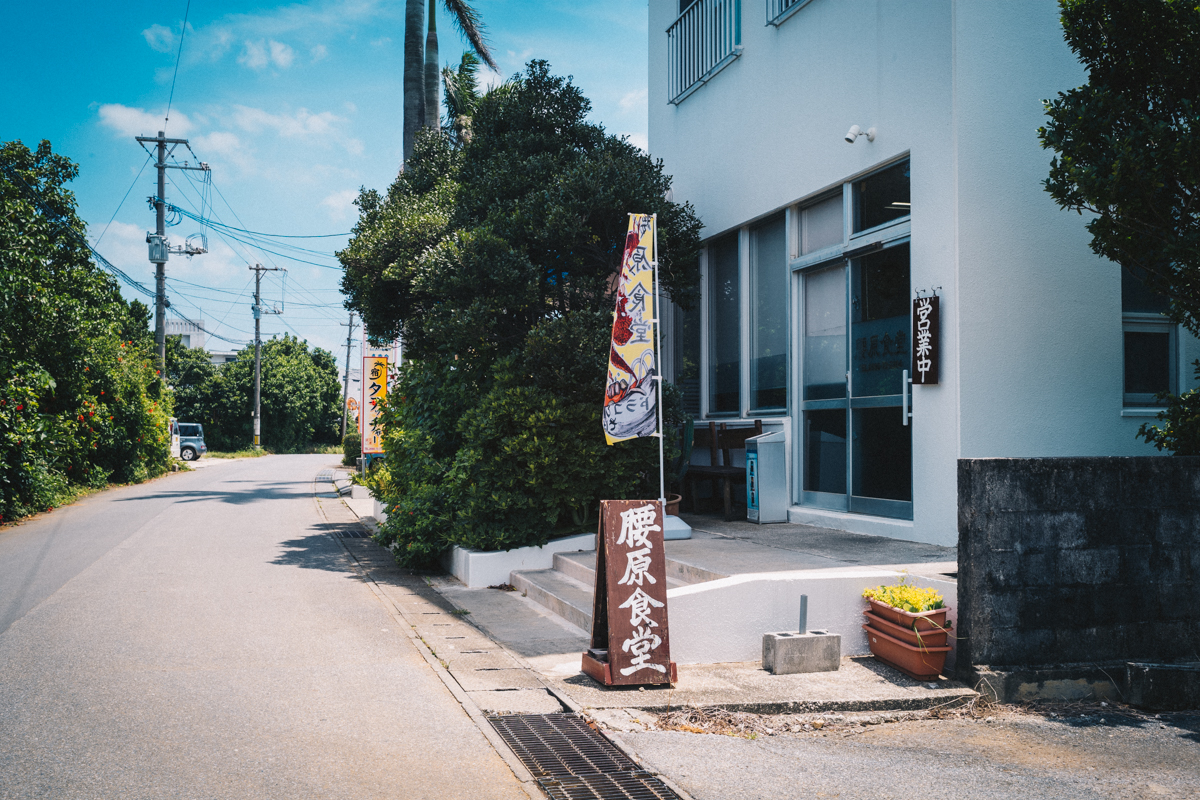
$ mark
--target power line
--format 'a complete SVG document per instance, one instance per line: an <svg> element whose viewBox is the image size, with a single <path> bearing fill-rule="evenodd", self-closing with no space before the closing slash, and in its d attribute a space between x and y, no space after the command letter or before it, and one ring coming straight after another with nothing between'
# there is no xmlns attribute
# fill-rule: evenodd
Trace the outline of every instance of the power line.
<svg viewBox="0 0 1200 800"><path fill-rule="evenodd" d="M181 31L179 46L177 54L177 61L175 67L164 124L164 132L169 121L169 114L173 100L173 96L181 58L182 47L186 31L187 20L190 10L190 0L188 0L185 11L185 15Z"/></svg>
<svg viewBox="0 0 1200 800"><path fill-rule="evenodd" d="M145 167L151 160L153 156L148 154L148 157L135 177L101 234L94 243L98 246L104 237L121 208L144 171Z"/></svg>

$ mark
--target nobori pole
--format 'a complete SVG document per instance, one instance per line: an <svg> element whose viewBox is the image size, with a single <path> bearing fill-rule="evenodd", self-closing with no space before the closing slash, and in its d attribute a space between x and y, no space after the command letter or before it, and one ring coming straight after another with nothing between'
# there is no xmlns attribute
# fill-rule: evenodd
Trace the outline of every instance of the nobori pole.
<svg viewBox="0 0 1200 800"><path fill-rule="evenodd" d="M664 381L662 366L661 323L663 316L660 302L659 279L659 254L657 242L657 213L652 215L653 237L654 302L654 319L656 343L656 377L657 383L658 440L660 468L660 501L665 519L665 505L666 501L665 484L664 427L663 421Z"/></svg>

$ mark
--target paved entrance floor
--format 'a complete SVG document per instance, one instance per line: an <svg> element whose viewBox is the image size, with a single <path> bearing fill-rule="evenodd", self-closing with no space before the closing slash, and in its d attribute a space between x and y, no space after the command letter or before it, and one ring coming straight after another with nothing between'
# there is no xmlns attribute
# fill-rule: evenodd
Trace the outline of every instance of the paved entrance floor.
<svg viewBox="0 0 1200 800"><path fill-rule="evenodd" d="M746 521L726 521L717 516L682 514L681 518L693 527L693 539L666 542L667 557L711 573L713 578L738 574L862 566L876 566L922 574L955 577L957 572L956 548L853 533L801 524L784 523L759 525Z"/></svg>

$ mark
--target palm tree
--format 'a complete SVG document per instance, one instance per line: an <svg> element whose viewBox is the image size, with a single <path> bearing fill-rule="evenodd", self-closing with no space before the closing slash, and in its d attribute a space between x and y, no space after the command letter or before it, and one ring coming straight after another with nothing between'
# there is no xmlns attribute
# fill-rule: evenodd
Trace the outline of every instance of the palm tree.
<svg viewBox="0 0 1200 800"><path fill-rule="evenodd" d="M435 0L429 0L430 21L424 48L420 38L424 27L424 0L406 0L403 86L404 94L403 149L405 162L411 157L417 132L424 126L436 127L438 123L438 78ZM477 13L463 0L443 0L443 4L459 32L467 39L475 53L493 70L499 70L484 39L482 23Z"/></svg>
<svg viewBox="0 0 1200 800"><path fill-rule="evenodd" d="M471 121L480 97L477 87L476 78L480 61L471 51L464 53L457 69L446 67L442 70L442 80L444 89L447 120L444 129L450 139L453 146L460 147L471 139Z"/></svg>

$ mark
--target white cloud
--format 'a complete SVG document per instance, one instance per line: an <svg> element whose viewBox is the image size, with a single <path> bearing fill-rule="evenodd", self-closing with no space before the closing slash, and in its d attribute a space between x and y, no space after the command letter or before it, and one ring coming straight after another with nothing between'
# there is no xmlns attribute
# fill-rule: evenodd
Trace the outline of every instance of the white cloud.
<svg viewBox="0 0 1200 800"><path fill-rule="evenodd" d="M141 108L131 107L113 103L100 105L98 111L101 123L126 136L146 135L152 136L163 127L165 111L151 112ZM170 126L171 134L184 136L193 126L192 122L183 112L173 111Z"/></svg>
<svg viewBox="0 0 1200 800"><path fill-rule="evenodd" d="M370 44L375 47L380 47L385 46L391 42L391 37L381 37L371 40Z"/></svg>
<svg viewBox="0 0 1200 800"><path fill-rule="evenodd" d="M320 205L329 209L330 218L335 221L342 221L351 218L355 212L354 201L358 196L358 192L354 190L343 190L332 193L320 201Z"/></svg>
<svg viewBox="0 0 1200 800"><path fill-rule="evenodd" d="M265 43L261 41L257 43L249 41L245 41L242 53L238 57L237 62L252 69L260 69L266 66L269 62Z"/></svg>
<svg viewBox="0 0 1200 800"><path fill-rule="evenodd" d="M277 66L281 68L286 68L290 67L294 59L294 52L292 48L285 44L272 40L269 44L271 61Z"/></svg>
<svg viewBox="0 0 1200 800"><path fill-rule="evenodd" d="M244 150L244 146L238 137L234 133L220 131L196 137L196 144L207 153L214 153L227 156L237 154Z"/></svg>
<svg viewBox="0 0 1200 800"><path fill-rule="evenodd" d="M242 52L236 61L249 68L257 70L265 68L270 64L285 69L291 65L294 59L294 50L288 45L272 40L261 40L255 41L245 40Z"/></svg>
<svg viewBox="0 0 1200 800"><path fill-rule="evenodd" d="M619 101L619 105L622 110L627 112L638 110L645 110L648 98L648 90L645 88L626 93Z"/></svg>
<svg viewBox="0 0 1200 800"><path fill-rule="evenodd" d="M291 115L285 114L273 114L262 109L238 105L234 107L234 123L247 133L259 133L265 130L274 130L278 135L286 137L303 136L330 136L336 132L336 127L347 120L327 111L314 114L302 108Z"/></svg>
<svg viewBox="0 0 1200 800"><path fill-rule="evenodd" d="M326 46L322 44L318 44L310 49L310 56L313 63L315 63L322 60L328 56L328 51Z"/></svg>
<svg viewBox="0 0 1200 800"><path fill-rule="evenodd" d="M648 153L648 136L644 133L628 133L623 135L627 138L630 143Z"/></svg>
<svg viewBox="0 0 1200 800"><path fill-rule="evenodd" d="M141 32L150 48L158 52L166 53L173 51L176 41L176 37L172 30L161 24L155 24Z"/></svg>

